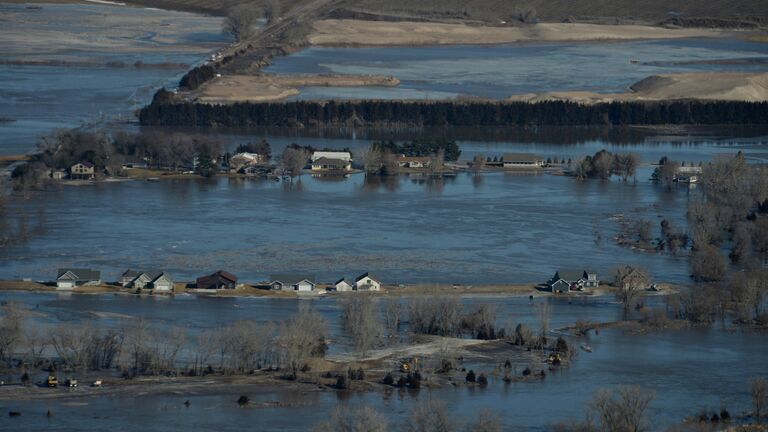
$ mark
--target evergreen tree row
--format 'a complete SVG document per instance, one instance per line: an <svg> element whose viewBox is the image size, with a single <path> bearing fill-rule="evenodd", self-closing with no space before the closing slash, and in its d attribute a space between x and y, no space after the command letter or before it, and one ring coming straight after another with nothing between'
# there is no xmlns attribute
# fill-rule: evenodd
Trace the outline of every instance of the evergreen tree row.
<svg viewBox="0 0 768 432"><path fill-rule="evenodd" d="M561 101L553 101L533 103L521 102L464 102L452 101L430 102L394 101L304 101L280 103L242 103L223 105L214 105L178 102L158 92L153 103L140 111L140 120L143 125L244 127L253 126L301 126L363 125L400 126L464 126L603 125L635 125L686 124L691 125L768 124L768 102L690 101L646 102L618 102L590 105Z"/></svg>

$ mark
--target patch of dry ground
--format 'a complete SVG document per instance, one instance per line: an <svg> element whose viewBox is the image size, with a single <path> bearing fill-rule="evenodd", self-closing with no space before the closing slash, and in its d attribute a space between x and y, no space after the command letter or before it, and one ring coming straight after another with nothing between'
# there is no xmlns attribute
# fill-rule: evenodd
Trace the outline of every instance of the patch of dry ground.
<svg viewBox="0 0 768 432"><path fill-rule="evenodd" d="M651 76L632 85L629 92L604 94L585 91L573 91L515 95L508 99L513 101L538 102L542 101L561 100L590 104L617 101L653 101L689 99L760 102L768 100L768 73L705 72L707 73L689 73L658 75Z"/></svg>
<svg viewBox="0 0 768 432"><path fill-rule="evenodd" d="M496 44L529 41L584 41L607 40L662 39L698 37L716 37L724 35L721 31L705 29L676 29L635 25L604 25L573 23L544 23L532 25L495 27L473 26L458 24L419 22L391 22L338 19L318 20L314 25L314 32L307 38L312 45L370 45L375 46L400 45Z"/></svg>
<svg viewBox="0 0 768 432"><path fill-rule="evenodd" d="M397 86L400 82L394 77L359 75L319 75L311 74L289 75L277 75L262 74L258 75L228 75L211 80L195 92L198 101L206 103L261 102L280 100L299 94L300 90L295 87L308 86L347 87L370 86Z"/></svg>

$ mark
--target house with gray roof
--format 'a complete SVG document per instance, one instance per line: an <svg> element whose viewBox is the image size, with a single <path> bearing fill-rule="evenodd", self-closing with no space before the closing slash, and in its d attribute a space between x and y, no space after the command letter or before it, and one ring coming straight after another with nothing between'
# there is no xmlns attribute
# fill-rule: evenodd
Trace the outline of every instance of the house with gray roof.
<svg viewBox="0 0 768 432"><path fill-rule="evenodd" d="M78 286L94 285L98 285L102 283L101 278L100 271L89 269L65 268L58 269L56 281L57 285L57 290L71 290Z"/></svg>
<svg viewBox="0 0 768 432"><path fill-rule="evenodd" d="M129 269L124 272L121 277L121 285L126 288L147 289L156 292L169 292L173 291L174 283L171 277L168 273L159 270L145 271L138 271Z"/></svg>
<svg viewBox="0 0 768 432"><path fill-rule="evenodd" d="M558 292L565 293L576 290L580 290L587 288L597 287L599 283L596 272L592 270L577 270L567 269L565 270L558 270L548 283L549 286L552 292Z"/></svg>
<svg viewBox="0 0 768 432"><path fill-rule="evenodd" d="M316 290L316 280L314 275L298 274L277 274L270 276L270 286L272 290L291 290L301 292L311 292Z"/></svg>

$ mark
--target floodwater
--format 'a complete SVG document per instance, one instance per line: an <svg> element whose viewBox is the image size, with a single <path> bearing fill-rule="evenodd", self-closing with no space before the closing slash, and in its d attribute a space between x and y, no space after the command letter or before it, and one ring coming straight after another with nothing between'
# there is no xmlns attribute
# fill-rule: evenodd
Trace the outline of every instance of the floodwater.
<svg viewBox="0 0 768 432"><path fill-rule="evenodd" d="M125 268L164 268L178 280L188 280L220 268L232 271L249 283L267 279L270 273L293 270L312 273L325 282L371 270L388 283L496 283L543 282L559 267L593 267L606 279L617 265L632 264L647 268L655 280L687 282L687 257L636 252L614 245L615 214L645 218L656 224L666 217L683 229L686 207L698 191L679 188L668 191L648 181L653 163L663 156L687 162L704 162L742 150L751 161L766 161L766 133L738 133L685 138L629 135L609 138L566 131L556 137L544 133L530 138L498 131L490 138L443 131L446 138L459 140L463 159L518 150L558 158L576 158L602 150L639 153L644 163L634 183L585 181L549 175L461 174L454 179L393 178L376 182L357 174L343 180L305 176L293 183L225 179L103 183L44 191L31 202L16 203L27 213L45 215L42 232L0 251L0 278L52 279L58 266L85 266L101 269L105 279L116 279ZM294 407L239 409L234 402L240 394L173 394L32 401L0 400L0 412L21 410L19 419L0 415L0 430L128 430L167 431L180 429L305 431L338 406L370 405L388 415L395 430L402 429L415 400L440 399L455 417L488 408L500 413L506 429L547 430L554 421L580 418L585 403L598 388L637 383L657 391L652 407L654 431L704 409L747 410L746 380L767 373L765 335L712 329L629 336L613 329L589 338L594 353L581 353L573 365L538 382L504 384L493 376L487 389L445 388L431 391L352 394L271 392L248 395L256 402L281 401ZM107 67L107 61L196 64L225 43L217 19L170 12L91 5L44 5L42 10L0 4L0 81L0 115L16 121L0 124L0 155L30 151L39 137L57 128L89 123L124 123L159 85L174 85L185 69ZM466 93L499 98L515 93L579 88L613 92L653 73L705 70L765 70L768 45L729 39L589 44L527 44L481 47L309 49L275 61L270 73L371 73L397 76L404 83L397 89L307 88L300 97L452 97ZM329 319L332 354L345 351L337 303L331 298L296 300L249 298L219 299L187 297L161 298L103 295L92 296L1 292L0 301L18 301L35 310L35 321L44 326L86 322L103 327L120 326L138 316L164 327L181 326L193 333L240 319L280 321L306 303ZM237 142L267 137L276 155L290 142L363 151L376 133L314 134L310 131L202 131ZM536 299L552 303L552 325L559 328L580 319L611 321L620 318L621 310L609 297L582 300ZM500 323L517 322L536 323L535 306L526 298L496 297L464 298L466 308L487 302L498 306ZM48 46L29 47L8 36L37 29ZM65 66L18 64L28 60L70 62ZM400 132L399 140L430 135L428 131ZM115 20L134 24L118 28ZM659 298L648 302L662 308Z"/></svg>
<svg viewBox="0 0 768 432"><path fill-rule="evenodd" d="M84 266L102 270L105 280L115 280L127 268L164 268L180 280L190 280L219 268L231 271L247 282L267 281L270 274L289 271L307 272L326 282L371 271L387 283L513 283L546 281L557 268L594 268L607 279L618 265L631 264L646 267L657 281L688 282L687 257L633 251L613 244L618 225L615 215L648 219L656 228L664 217L683 230L688 202L698 196L696 189L678 188L670 191L649 181L652 166L662 155L688 162L706 162L718 156L743 151L751 158L763 158L768 139L759 138L705 141L698 144L658 143L646 149L643 143L614 145L600 141L571 146L527 143L461 142L468 158L477 153L496 156L506 151L530 151L546 157L575 158L606 148L612 151L637 151L644 163L635 181L577 181L571 178L546 174L489 173L478 177L464 172L454 178L436 179L402 176L383 180L356 174L348 178L317 178L306 174L292 183L222 178L215 179L111 182L84 186L62 186L40 193L38 199L21 203L30 215L45 214L44 233L33 236L28 242L0 250L0 278L52 279L57 268ZM368 146L368 142L313 139L301 142L319 147ZM275 152L292 139L274 139ZM79 246L73 249L71 239L76 239Z"/></svg>
<svg viewBox="0 0 768 432"><path fill-rule="evenodd" d="M715 71L768 71L768 44L727 38L715 39L660 40L590 43L586 42L525 43L483 46L456 46L344 48L312 47L289 56L276 59L266 72L286 74L309 73L362 74L393 76L401 80L399 87L336 88L332 87L304 87L298 97L303 100L333 98L350 99L439 99L468 95L502 99L514 94L575 90L586 90L598 92L622 92L635 82L654 74ZM631 58L640 63L630 63Z"/></svg>
<svg viewBox="0 0 768 432"><path fill-rule="evenodd" d="M175 86L188 68L203 60L212 52L226 45L229 39L221 33L221 19L184 13L137 8L79 4L44 4L41 9L29 8L24 4L0 4L0 83L0 117L14 121L0 123L0 154L22 154L33 150L41 137L59 128L77 127L83 124L105 124L133 119L133 111L147 104L156 90L163 86ZM143 62L143 67L134 67L135 62Z"/></svg>
<svg viewBox="0 0 768 432"><path fill-rule="evenodd" d="M733 414L748 410L747 379L768 373L764 360L768 352L764 334L716 329L693 329L637 335L626 334L619 330L604 330L585 341L593 347L593 353L580 352L570 367L549 374L545 380L504 384L499 377L491 375L487 389L475 389L446 387L418 392L376 392L349 394L279 391L249 393L255 403L279 402L289 406L281 407L238 408L235 402L240 393L191 393L144 395L140 397L90 397L37 401L0 400L0 411L20 410L23 414L19 419L0 415L0 426L5 430L43 429L48 430L130 430L169 431L184 427L233 431L245 429L301 431L324 419L339 405L354 409L367 404L385 414L395 430L402 430L413 404L432 398L442 401L456 421L466 421L483 409L490 409L499 414L506 430L512 429L546 431L555 422L581 419L584 406L598 389L626 385L640 385L654 391L656 396L650 407L652 430L660 430L704 409L715 410L726 408ZM330 321L332 341L340 334L338 306L332 298L305 301L268 299L197 299L187 296L160 299L105 295L68 295L21 293L3 293L3 299L20 302L35 309L35 320L44 324L90 321L99 326L114 326L117 314L140 316L161 327L175 325L193 330L213 327L239 319L267 320L284 318L306 302ZM584 300L537 299L532 303L551 302L552 326L557 327L587 318L593 321L611 321L621 317L620 307L607 297ZM528 299L503 297L464 298L465 308L490 301L498 307L500 317L536 325L535 308ZM493 366L485 364L479 371L491 372ZM55 414L50 420L44 415L49 409ZM649 303L661 308L661 299ZM190 409L182 404L190 400Z"/></svg>

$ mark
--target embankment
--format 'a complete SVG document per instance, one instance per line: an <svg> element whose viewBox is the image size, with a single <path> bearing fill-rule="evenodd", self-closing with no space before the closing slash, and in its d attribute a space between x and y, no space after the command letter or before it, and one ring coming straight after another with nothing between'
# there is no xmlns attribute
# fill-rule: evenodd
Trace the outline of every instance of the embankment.
<svg viewBox="0 0 768 432"><path fill-rule="evenodd" d="M287 126L291 127L314 126L513 126L551 125L556 126L637 125L768 125L768 102L703 101L613 102L588 105L565 101L546 101L533 103L502 101L410 101L378 100L346 101L303 101L283 103L240 103L220 105L199 104L177 101L172 94L160 90L152 103L139 112L141 125L218 127Z"/></svg>
<svg viewBox="0 0 768 432"><path fill-rule="evenodd" d="M497 44L536 41L588 41L611 40L664 39L699 37L721 37L724 33L718 30L695 28L671 28L637 25L607 25L576 23L546 23L510 26L487 26L469 25L462 23L435 23L407 21L393 22L340 19L328 19L317 21L313 26L313 31L307 39L311 45L339 45L343 46L358 45L372 46L403 45Z"/></svg>
<svg viewBox="0 0 768 432"><path fill-rule="evenodd" d="M344 87L377 86L391 87L399 85L400 81L393 77L369 75L326 75L316 74L282 75L260 74L256 75L227 75L209 80L191 94L200 102L211 103L256 102L281 100L300 93L298 87L309 86Z"/></svg>

